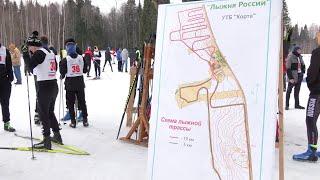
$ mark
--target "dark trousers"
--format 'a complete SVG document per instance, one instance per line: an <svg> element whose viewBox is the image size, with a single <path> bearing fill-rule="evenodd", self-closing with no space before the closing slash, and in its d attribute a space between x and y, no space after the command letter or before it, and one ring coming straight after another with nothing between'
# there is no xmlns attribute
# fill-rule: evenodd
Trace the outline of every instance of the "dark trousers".
<svg viewBox="0 0 320 180"><path fill-rule="evenodd" d="M90 74L91 66L91 60L87 60L87 64L86 62L87 66L87 76L91 75Z"/></svg>
<svg viewBox="0 0 320 180"><path fill-rule="evenodd" d="M50 130L51 128L53 132L59 132L59 125L55 116L54 111L55 103L58 92L58 87L57 83L52 83L44 85L42 85L38 84L38 90L37 94L38 98L38 110L39 116L43 126L43 135L46 136L50 136Z"/></svg>
<svg viewBox="0 0 320 180"><path fill-rule="evenodd" d="M104 64L103 70L103 72L107 63L108 62L110 66L112 73L113 71L113 69L111 63L111 59L107 60L106 60Z"/></svg>
<svg viewBox="0 0 320 180"><path fill-rule="evenodd" d="M286 74L284 72L283 77L283 86L285 92L286 90Z"/></svg>
<svg viewBox="0 0 320 180"><path fill-rule="evenodd" d="M308 140L308 144L315 145L317 144L318 138L317 120L319 116L320 112L320 95L312 95L310 94L307 107L306 114L306 121Z"/></svg>
<svg viewBox="0 0 320 180"><path fill-rule="evenodd" d="M34 79L35 85L36 95L38 92L38 88L37 77L38 76L34 75ZM38 113L38 97L36 97L36 103L35 112Z"/></svg>
<svg viewBox="0 0 320 180"><path fill-rule="evenodd" d="M120 61L122 60L118 61L118 72L122 72L122 61Z"/></svg>
<svg viewBox="0 0 320 180"><path fill-rule="evenodd" d="M101 60L95 60L94 62L95 74L97 76L95 77L100 76L101 72L100 66L101 62Z"/></svg>
<svg viewBox="0 0 320 180"><path fill-rule="evenodd" d="M288 87L286 93L286 107L289 107L289 103L290 97L293 87L294 87L294 94L295 102L295 106L299 106L300 104L299 100L299 96L301 85L303 79L303 75L304 74L300 73L298 75L298 82L294 83L295 84L288 82Z"/></svg>
<svg viewBox="0 0 320 180"><path fill-rule="evenodd" d="M2 112L2 116L4 124L5 123L10 121L9 103L11 94L11 83L8 81L0 81L0 101Z"/></svg>
<svg viewBox="0 0 320 180"><path fill-rule="evenodd" d="M85 97L85 93L84 89L79 89L81 90L73 91L66 91L66 102L68 103L67 107L68 107L71 119L71 120L75 120L75 111L74 107L76 99L78 100L79 109L81 109L83 117L83 119L87 119L88 114L87 113L87 109Z"/></svg>

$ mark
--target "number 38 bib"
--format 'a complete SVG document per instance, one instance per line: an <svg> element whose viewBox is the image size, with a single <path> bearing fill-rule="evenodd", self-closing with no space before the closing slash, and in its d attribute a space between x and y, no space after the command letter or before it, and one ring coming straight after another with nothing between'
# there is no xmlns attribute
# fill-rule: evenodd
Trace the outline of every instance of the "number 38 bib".
<svg viewBox="0 0 320 180"><path fill-rule="evenodd" d="M67 72L66 76L69 77L73 77L82 76L83 72L84 63L83 60L82 56L79 55L75 58L73 58L69 56L66 57L67 61Z"/></svg>

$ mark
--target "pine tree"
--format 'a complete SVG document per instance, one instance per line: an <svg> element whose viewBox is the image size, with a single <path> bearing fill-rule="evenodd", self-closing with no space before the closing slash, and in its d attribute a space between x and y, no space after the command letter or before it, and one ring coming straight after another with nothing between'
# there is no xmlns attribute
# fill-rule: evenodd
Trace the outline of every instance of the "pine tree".
<svg viewBox="0 0 320 180"><path fill-rule="evenodd" d="M298 44L300 40L300 36L299 29L298 25L296 24L293 29L292 35L291 38L291 43L292 45L297 44Z"/></svg>
<svg viewBox="0 0 320 180"><path fill-rule="evenodd" d="M142 12L141 23L142 30L141 31L141 40L144 41L140 43L143 44L143 42L147 41L151 34L155 33L156 32L157 20L157 12L155 7L153 3L149 0L144 0L144 4Z"/></svg>
<svg viewBox="0 0 320 180"><path fill-rule="evenodd" d="M286 1L287 0L283 0L283 23L285 27L285 30L289 30L291 27L291 20L289 16L288 7Z"/></svg>

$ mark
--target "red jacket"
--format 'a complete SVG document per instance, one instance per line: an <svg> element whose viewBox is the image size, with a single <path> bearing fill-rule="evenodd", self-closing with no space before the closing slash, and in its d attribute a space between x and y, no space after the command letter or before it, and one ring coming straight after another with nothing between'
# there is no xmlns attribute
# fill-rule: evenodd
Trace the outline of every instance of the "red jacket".
<svg viewBox="0 0 320 180"><path fill-rule="evenodd" d="M87 49L84 54L86 55L84 56L89 56L92 61L93 59L93 55L92 51L88 48Z"/></svg>

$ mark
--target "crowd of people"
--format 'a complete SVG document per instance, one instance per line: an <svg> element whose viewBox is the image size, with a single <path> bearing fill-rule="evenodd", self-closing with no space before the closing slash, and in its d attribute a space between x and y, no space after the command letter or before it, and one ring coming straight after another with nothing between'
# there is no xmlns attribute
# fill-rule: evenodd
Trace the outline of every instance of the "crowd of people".
<svg viewBox="0 0 320 180"><path fill-rule="evenodd" d="M49 39L45 36L39 36L38 32L34 31L30 37L25 41L21 48L21 52L14 44L10 44L8 49L0 43L0 100L5 131L12 132L17 131L10 124L10 112L9 107L11 92L11 84L15 77L16 81L15 84L18 85L22 84L21 70L20 69L22 58L24 61L24 73L28 79L29 75L34 75L36 94L36 103L34 120L35 124L42 125L43 140L39 144L34 144L34 148L38 148L51 149L51 142L63 144L59 124L55 115L54 110L57 96L59 92L59 88L56 75L59 69L60 75L60 82L64 81L64 88L66 96L67 113L63 120L71 120L70 127L76 128L78 121L76 120L81 120L84 127L89 127L88 116L85 94L85 84L83 74L87 74L89 78L92 63L95 71L95 77L92 79L100 79L101 75L101 69L104 73L106 64L109 64L111 72L113 72L112 64L115 64L116 58L119 72L128 72L128 61L130 56L130 66L136 65L141 59L141 52L136 48L134 52L130 54L126 48L122 49L107 48L105 52L105 56L103 68L101 68L102 53L96 45L93 50L89 46L83 54L73 37L65 40L65 50L60 50L60 58L56 58L57 52L53 47L49 47ZM77 118L76 115L75 105L77 105L79 111ZM54 135L51 138L51 129ZM56 59L60 59L59 63Z"/></svg>

